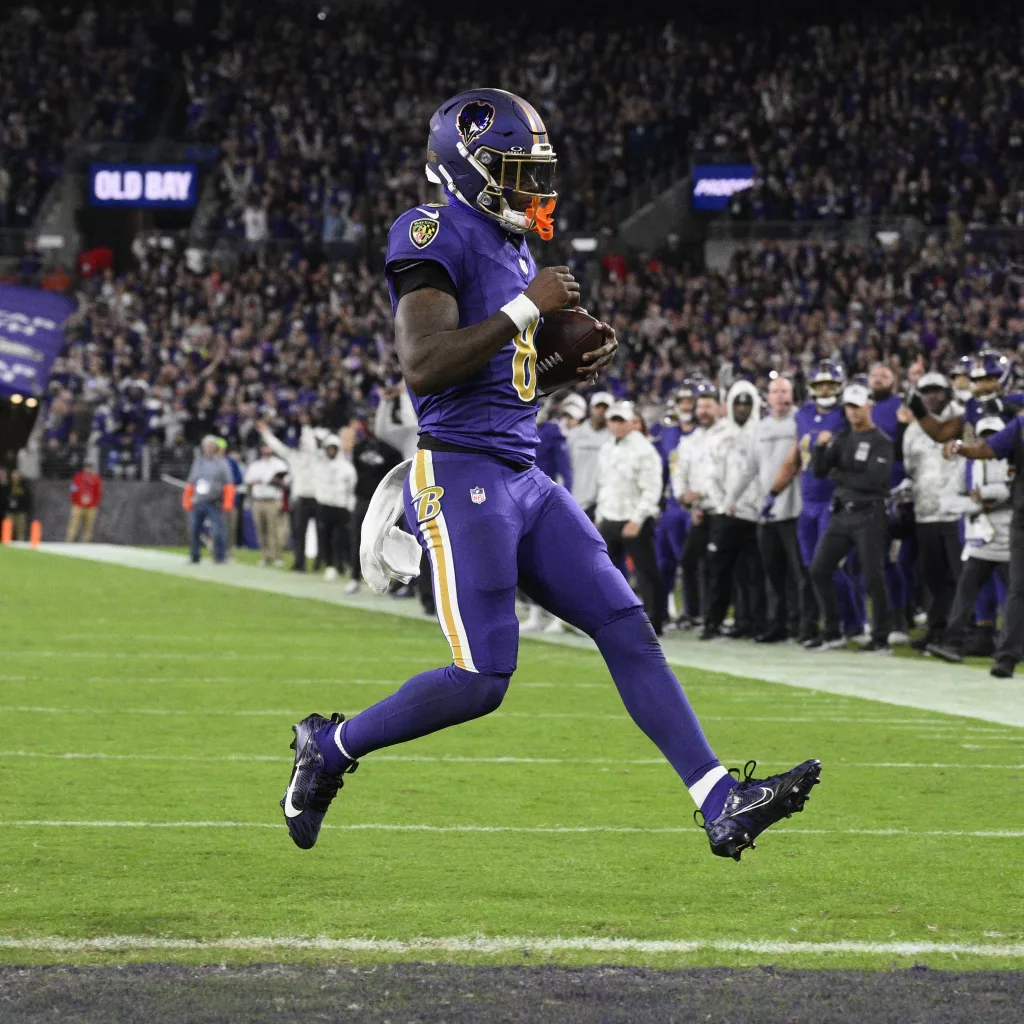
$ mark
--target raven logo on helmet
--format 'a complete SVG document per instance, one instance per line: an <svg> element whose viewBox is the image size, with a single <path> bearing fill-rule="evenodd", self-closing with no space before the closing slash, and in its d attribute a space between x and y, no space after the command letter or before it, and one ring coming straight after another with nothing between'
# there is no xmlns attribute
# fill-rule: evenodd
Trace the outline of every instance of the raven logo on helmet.
<svg viewBox="0 0 1024 1024"><path fill-rule="evenodd" d="M495 109L492 104L479 101L471 101L463 106L457 117L457 125L458 131L464 143L467 147L489 129L493 123L495 115Z"/></svg>

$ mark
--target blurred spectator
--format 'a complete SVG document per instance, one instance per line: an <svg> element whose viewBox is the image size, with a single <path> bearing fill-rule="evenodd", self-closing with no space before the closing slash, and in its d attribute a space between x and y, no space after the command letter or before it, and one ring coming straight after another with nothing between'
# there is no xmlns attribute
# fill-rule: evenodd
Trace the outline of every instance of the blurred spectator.
<svg viewBox="0 0 1024 1024"><path fill-rule="evenodd" d="M350 457L354 442L353 432L350 428L343 432L344 441L338 435L330 434L322 441L322 451L315 464L315 483L319 520L319 550L326 567L323 579L329 582L336 580L349 561L351 543L351 515L354 508L357 474Z"/></svg>
<svg viewBox="0 0 1024 1024"><path fill-rule="evenodd" d="M654 529L662 492L662 462L655 447L643 434L632 403L620 401L608 409L608 430L611 438L599 451L596 486L596 524L614 563L621 564L626 555L631 558L636 571L638 589L656 634L660 635L663 630L661 588L654 547Z"/></svg>
<svg viewBox="0 0 1024 1024"><path fill-rule="evenodd" d="M84 543L91 542L96 520L102 499L102 481L96 470L95 462L87 458L82 468L72 479L70 490L71 512L65 540L69 544L77 539Z"/></svg>
<svg viewBox="0 0 1024 1024"><path fill-rule="evenodd" d="M590 417L568 432L567 439L573 470L572 495L591 519L595 519L598 494L598 476L601 449L610 438L606 415L614 400L611 394L602 391L591 395L589 403Z"/></svg>
<svg viewBox="0 0 1024 1024"><path fill-rule="evenodd" d="M27 541L29 537L29 525L31 521L33 512L33 498L29 482L24 478L19 470L15 469L10 472L7 493L6 513L12 524L12 539L16 541Z"/></svg>
<svg viewBox="0 0 1024 1024"><path fill-rule="evenodd" d="M351 522L350 561L352 578L345 588L345 593L352 594L358 592L361 579L360 560L359 556L362 524L374 492L386 475L403 460L400 452L395 447L375 436L373 417L367 417L355 430L362 435L356 442L352 451L352 462L356 470L355 499Z"/></svg>
<svg viewBox="0 0 1024 1024"><path fill-rule="evenodd" d="M261 553L264 565L282 566L281 551L281 529L282 501L285 479L288 473L288 464L276 455L271 445L265 443L261 446L260 457L245 468L243 481L247 489Z"/></svg>
<svg viewBox="0 0 1024 1024"><path fill-rule="evenodd" d="M214 562L223 563L226 555L225 512L233 507L235 496L231 470L222 454L216 437L208 435L202 439L200 451L195 457L190 470L184 495L183 506L189 514L189 533L190 559L196 565L200 560L200 550L203 527L208 524L212 534Z"/></svg>
<svg viewBox="0 0 1024 1024"><path fill-rule="evenodd" d="M289 503L291 514L291 532L294 556L292 571L305 572L306 564L306 540L309 524L318 522L318 517L315 487L316 479L316 444L309 425L309 415L303 412L299 416L301 432L298 448L285 445L270 432L265 423L258 421L255 426L263 443L279 458L287 463L291 477L289 493Z"/></svg>

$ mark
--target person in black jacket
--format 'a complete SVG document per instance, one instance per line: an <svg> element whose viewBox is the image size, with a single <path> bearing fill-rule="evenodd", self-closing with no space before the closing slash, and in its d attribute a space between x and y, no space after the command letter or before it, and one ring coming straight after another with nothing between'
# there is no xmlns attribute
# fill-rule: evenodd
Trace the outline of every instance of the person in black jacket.
<svg viewBox="0 0 1024 1024"><path fill-rule="evenodd" d="M361 528L371 499L377 487L390 470L402 462L402 455L397 449L375 436L373 417L368 415L363 422L356 424L363 436L356 444L352 452L352 461L357 471L356 502L351 521L351 552L352 580L346 585L345 592L351 594L358 592L361 580L360 557Z"/></svg>
<svg viewBox="0 0 1024 1024"><path fill-rule="evenodd" d="M860 649L871 652L888 653L889 615L884 573L887 531L886 499L888 495L893 457L893 441L872 423L870 394L864 386L854 384L843 391L844 411L851 430L842 430L834 436L827 431L820 433L812 458L812 472L819 477L830 477L837 482L832 501L832 517L819 543L810 570L825 627L822 645L814 650L828 650L846 645L840 629L832 574L852 548L856 547L872 607L872 640Z"/></svg>

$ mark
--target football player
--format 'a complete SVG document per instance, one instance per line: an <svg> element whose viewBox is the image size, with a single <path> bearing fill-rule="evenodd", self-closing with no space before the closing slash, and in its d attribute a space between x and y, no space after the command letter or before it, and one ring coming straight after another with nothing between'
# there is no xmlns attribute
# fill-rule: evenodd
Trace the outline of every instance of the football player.
<svg viewBox="0 0 1024 1024"><path fill-rule="evenodd" d="M412 208L397 219L388 236L386 273L394 310L397 354L417 412L420 442L405 484L406 517L429 556L440 625L452 651L452 663L414 675L395 693L348 720L312 714L295 726L295 764L282 804L291 837L302 848L313 847L330 802L359 759L374 751L486 715L500 706L517 663L516 588L595 640L629 713L673 765L699 808L714 854L738 858L761 831L802 807L821 770L817 759L765 780L734 780L713 753L685 696L670 668L640 602L610 560L603 540L576 501L535 466L537 394L535 332L542 316L579 303L579 286L564 265L537 270L525 239L530 232L550 240L553 230L555 152L541 117L530 103L501 89L476 89L448 99L430 119L426 175L444 188L446 203ZM583 357L577 373L583 384L612 361L617 345L613 329L604 323L605 345Z"/></svg>
<svg viewBox="0 0 1024 1024"><path fill-rule="evenodd" d="M797 522L798 540L804 568L810 568L820 539L827 527L831 516L831 500L835 485L831 480L815 476L811 469L812 454L819 434L825 431L834 434L846 429L845 413L838 401L846 382L845 370L841 364L823 359L809 376L808 387L811 399L798 410L796 417L797 439L787 461L782 466L769 494L776 496L782 493L796 475L800 475L802 506ZM843 638L822 639L818 629L818 605L809 576L804 576L800 603L802 615L800 645L809 650L826 650L844 645ZM858 636L863 631L864 615L859 611L855 582L847 572L839 568L833 578L842 628L845 636Z"/></svg>
<svg viewBox="0 0 1024 1024"><path fill-rule="evenodd" d="M1007 422L1024 409L1024 394L1003 395L1004 390L1012 379L1012 367L1008 358L995 350L986 349L971 357L968 370L971 395L965 402L964 414L940 420L930 415L920 395L915 392L910 395L907 404L928 436L940 443L957 439L971 440L977 423L982 418L995 415ZM961 372L966 368L962 359L956 366ZM965 427L971 428L965 434ZM958 375L954 374L954 382Z"/></svg>

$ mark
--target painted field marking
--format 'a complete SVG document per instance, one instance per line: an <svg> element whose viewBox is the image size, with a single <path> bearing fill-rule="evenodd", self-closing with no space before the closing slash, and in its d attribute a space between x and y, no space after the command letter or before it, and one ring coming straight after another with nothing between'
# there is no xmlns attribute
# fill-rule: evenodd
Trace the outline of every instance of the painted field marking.
<svg viewBox="0 0 1024 1024"><path fill-rule="evenodd" d="M61 953L230 950L244 951L295 950L380 953L393 954L438 952L495 955L528 951L540 953L581 952L667 954L696 953L702 951L747 953L761 955L819 955L842 954L909 957L934 954L999 958L1024 957L1024 943L993 943L898 941L879 942L851 940L817 941L699 939L650 940L629 938L588 937L478 936L399 939L284 936L231 937L202 939L115 935L80 939L56 937L20 938L0 935L0 949Z"/></svg>
<svg viewBox="0 0 1024 1024"><path fill-rule="evenodd" d="M505 765L562 765L641 766L668 767L668 762L663 758L630 759L626 758L558 758L503 756L483 757L455 755L394 755L374 753L368 756L375 762ZM93 752L46 752L15 750L0 750L0 758L25 758L63 760L96 760L204 763L236 762L243 763L258 762L293 763L293 756L257 754L203 755L150 754ZM1024 770L1024 763L1013 764L932 762L861 762L829 761L828 767L834 770L851 768L866 769L907 769ZM779 766L791 763L777 758L773 760L759 760L760 765ZM739 762L742 758L724 756L722 761Z"/></svg>
<svg viewBox="0 0 1024 1024"><path fill-rule="evenodd" d="M363 831L441 833L552 834L693 834L697 829L693 826L615 826L611 825L573 826L430 825L424 824L349 823L344 825L323 825L322 829L338 831ZM178 821L172 822L126 821L44 820L26 819L22 820L0 820L0 827L35 828L99 828L190 829L284 829L284 823L215 821ZM937 837L1015 839L1024 838L1024 830L926 830L914 831L903 829L808 829L786 827L772 836L788 834L811 835L849 835L904 838Z"/></svg>
<svg viewBox="0 0 1024 1024"><path fill-rule="evenodd" d="M957 736L985 736L1012 739L1013 733L1010 729L958 727L954 725L944 727L926 720L827 716L701 716L701 721L718 721L732 723L831 724L866 724L897 727L906 730L922 729L934 731L943 728ZM0 712L17 713L75 715L80 714L121 715L128 714L160 716L199 717L209 716L240 717L278 717L292 718L302 714L292 709L256 709L232 710L197 708L185 709L122 707L57 707L30 705L2 705ZM630 721L628 714L562 712L512 712L498 711L487 717L534 719L573 720ZM345 710L344 714L351 716L357 714L357 710Z"/></svg>

